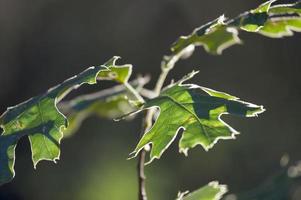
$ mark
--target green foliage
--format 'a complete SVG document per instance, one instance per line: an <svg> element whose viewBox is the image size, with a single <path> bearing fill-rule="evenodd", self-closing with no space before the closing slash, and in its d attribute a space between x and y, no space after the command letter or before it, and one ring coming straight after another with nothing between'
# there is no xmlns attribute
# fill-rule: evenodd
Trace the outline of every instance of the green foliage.
<svg viewBox="0 0 301 200"><path fill-rule="evenodd" d="M81 125L83 121L87 118L92 115L96 115L102 118L113 119L130 112L135 110L135 106L131 103L130 103L129 99L134 99L133 95L128 91L125 86L121 85L95 93L84 95L78 97L69 101L62 102L58 106L63 113L67 116L69 123L68 128L64 132L64 137L69 136L76 132ZM145 84L149 81L149 77L140 77L133 82L129 83L139 92Z"/></svg>
<svg viewBox="0 0 301 200"><path fill-rule="evenodd" d="M120 83L127 83L132 73L132 65L128 64L118 66L117 64L116 66L116 61L121 58L117 56L115 56L112 58L103 65L106 66L106 69L100 71L97 78L100 80L113 80Z"/></svg>
<svg viewBox="0 0 301 200"><path fill-rule="evenodd" d="M197 73L193 72L178 82L169 86L161 92L160 96L156 98L148 100L139 111L156 107L160 108L160 114L153 126L141 139L133 153L136 156L147 144L152 144L152 147L150 155L150 162L155 158L160 158L164 151L166 150L176 137L179 131L183 129L184 131L179 143L179 151L187 155L188 150L199 144L202 145L205 150L208 150L214 146L219 139L234 139L238 132L220 119L221 115L226 114L230 114L247 117L253 117L264 111L264 107L241 101L237 98L228 94L192 84L183 84L183 82L193 77Z"/></svg>
<svg viewBox="0 0 301 200"><path fill-rule="evenodd" d="M175 200L220 200L222 197L227 191L227 186L225 185L220 185L218 182L214 181L215 182L211 182L207 185L197 190L190 193L187 192L181 193L178 194L178 198Z"/></svg>
<svg viewBox="0 0 301 200"><path fill-rule="evenodd" d="M301 15L300 17L301 9L301 3L299 2L292 4L282 4L271 6L276 0L271 0L265 3L264 3L257 8L244 13L232 19L227 19L223 16L220 17L196 29L188 36L181 36L171 47L172 54L163 58L162 68L173 68L175 62L181 58L186 58L190 56L196 46L203 46L208 53L215 54L221 54L223 50L235 44L240 44L242 40L238 37L239 31L255 32L268 37L279 38L293 35L293 31L301 31Z"/></svg>
<svg viewBox="0 0 301 200"><path fill-rule="evenodd" d="M285 36L289 36L293 35L293 31L301 31L301 17L294 16L292 17L277 17L267 20L264 27L258 32L261 34L269 37L280 38Z"/></svg>
<svg viewBox="0 0 301 200"><path fill-rule="evenodd" d="M59 145L62 138L64 129L68 126L67 118L58 110L57 105L69 92L83 84L95 84L98 77L101 79L103 78L115 80L126 80L123 70L119 73L118 66L115 66L115 62L119 57L114 57L104 65L89 68L78 75L73 77L50 89L45 93L39 96L34 97L16 106L8 108L8 109L0 118L1 127L3 131L0 137L0 184L6 183L14 177L15 149L20 138L24 136L28 136L31 147L33 164L35 168L38 162L42 160L50 160L55 162L59 159L60 153ZM110 68L114 68L114 72L118 75L114 77L108 77L108 73L99 73L102 72L109 72ZM124 69L122 66L120 69Z"/></svg>
<svg viewBox="0 0 301 200"><path fill-rule="evenodd" d="M0 185L9 181L14 177L15 149L21 137L27 136L30 142L33 164L35 168L39 161L44 160L58 161L60 154L60 142L63 137L69 135L77 130L84 119L93 114L110 119L115 118L127 113L133 114L148 109L150 110L145 118L145 132L133 152L135 158L142 149L151 143L150 162L155 158L159 158L175 139L179 132L183 131L179 144L179 151L187 155L189 150L200 144L206 151L213 147L220 139L234 139L238 132L220 118L223 114L229 114L244 117L254 117L263 112L264 107L242 101L231 95L193 84L184 84L184 82L192 78L196 73L195 71L178 81L161 90L168 73L175 65L179 59L189 57L193 52L196 46L203 46L206 52L213 54L221 54L223 50L233 45L242 43L239 37L239 31L251 32L274 38L279 38L293 35L294 31L301 31L301 2L274 5L275 0L270 0L257 8L241 14L231 20L222 16L196 29L189 36L181 36L171 47L171 55L164 56L161 66L162 71L154 90L146 92L149 99L145 101L141 94L144 86L149 79L139 79L129 83L132 72L132 65L115 65L119 57L115 56L103 65L89 68L81 73L48 90L43 94L32 98L16 106L8 108L0 117L0 125L3 130L0 136ZM219 200L227 190L226 186L220 185L216 182L212 182L200 189L191 193L179 193L177 200ZM95 84L98 80L111 80L121 85L92 94L80 96L69 101L61 102L66 95L83 84ZM260 188L253 193L237 195L238 200L253 199L285 200L277 195L278 187L266 186L267 190ZM158 114L152 127L148 129L152 125L153 113ZM145 157L141 157L139 167L143 166ZM150 112L157 108L160 112ZM286 182L281 179L281 184Z"/></svg>
<svg viewBox="0 0 301 200"><path fill-rule="evenodd" d="M290 4L281 4L273 6L269 9L269 13L276 15L291 14L297 14L301 15L301 1L298 1L298 2Z"/></svg>

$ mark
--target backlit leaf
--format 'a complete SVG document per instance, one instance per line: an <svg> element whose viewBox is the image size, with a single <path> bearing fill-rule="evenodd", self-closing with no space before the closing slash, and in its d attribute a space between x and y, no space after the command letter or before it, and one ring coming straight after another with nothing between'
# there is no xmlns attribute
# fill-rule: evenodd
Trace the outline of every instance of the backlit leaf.
<svg viewBox="0 0 301 200"><path fill-rule="evenodd" d="M128 64L122 65L116 65L116 61L121 58L117 56L114 56L114 57L105 63L104 66L106 66L107 69L101 71L98 75L98 79L101 80L112 80L116 81L120 83L127 83L132 73L132 65Z"/></svg>
<svg viewBox="0 0 301 200"><path fill-rule="evenodd" d="M281 4L273 6L269 9L269 13L275 15L292 14L297 14L301 15L301 1L298 1L298 2L290 4Z"/></svg>
<svg viewBox="0 0 301 200"><path fill-rule="evenodd" d="M20 138L24 136L28 136L30 142L32 154L32 160L35 168L39 161L44 160L50 160L55 162L59 159L60 153L59 145L62 138L64 129L68 126L67 118L57 109L57 103L63 99L70 91L77 88L83 84L95 84L97 77L102 76L101 71L109 71L114 65L117 58L116 56L105 65L91 67L79 74L50 89L42 95L34 97L16 106L8 108L6 112L0 117L0 124L3 131L0 136L0 184L10 181L14 177L15 149ZM127 80L121 78L117 80Z"/></svg>
<svg viewBox="0 0 301 200"><path fill-rule="evenodd" d="M80 126L85 119L92 115L96 115L103 118L112 119L119 117L136 109L136 107L128 100L133 98L131 93L129 93L123 85L119 85L112 88L107 89L96 93L84 95L78 97L69 101L62 102L59 105L60 110L67 116L69 123L68 128L64 132L64 137L68 136L77 131ZM140 77L133 82L129 83L139 92L142 87L149 81L149 77Z"/></svg>
<svg viewBox="0 0 301 200"><path fill-rule="evenodd" d="M187 192L181 193L178 194L178 198L175 200L220 200L227 191L227 186L225 185L220 185L218 182L214 181L215 182L211 182L207 185L197 190L190 193Z"/></svg>
<svg viewBox="0 0 301 200"><path fill-rule="evenodd" d="M142 108L138 112L144 109L149 109L155 107L159 108L160 113L151 129L143 135L133 153L135 157L140 150L150 143L152 145L150 155L150 162L155 158L159 158L175 139L180 130L184 130L182 136L179 142L179 151L186 154L190 148L200 145L206 150L212 148L217 141L221 139L234 139L238 132L219 118L224 114L230 114L245 117L253 117L264 111L263 107L259 106L239 100L238 98L228 94L192 84L183 84L183 82L193 77L195 73L191 73L178 82L164 89L158 97L147 101Z"/></svg>
<svg viewBox="0 0 301 200"><path fill-rule="evenodd" d="M188 36L181 36L171 47L172 54L164 57L161 65L164 70L164 68L171 69L179 59L189 57L193 52L196 46L203 46L206 51L211 54L221 54L223 50L233 45L242 43L238 35L239 31L243 31L259 33L268 37L279 38L285 36L289 36L293 35L293 31L297 31L300 32L300 24L301 19L300 15L301 11L301 3L299 2L292 4L284 4L272 5L276 0L271 0L264 3L257 8L241 14L232 19L227 19L223 16L220 17L196 29Z"/></svg>
<svg viewBox="0 0 301 200"><path fill-rule="evenodd" d="M299 16L296 16L292 17L279 17L270 19L266 22L264 27L263 28L259 30L259 33L266 36L276 38L280 38L286 36L291 36L293 35L293 31L297 31L300 32L301 30L301 17Z"/></svg>

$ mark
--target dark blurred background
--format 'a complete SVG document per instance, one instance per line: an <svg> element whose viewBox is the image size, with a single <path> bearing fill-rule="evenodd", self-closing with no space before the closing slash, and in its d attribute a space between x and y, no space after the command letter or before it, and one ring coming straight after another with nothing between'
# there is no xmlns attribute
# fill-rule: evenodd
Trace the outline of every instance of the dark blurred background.
<svg viewBox="0 0 301 200"><path fill-rule="evenodd" d="M101 64L114 55L122 56L121 63L132 63L134 67L134 77L138 74L151 74L153 79L147 87L151 88L160 71L159 67L162 55L169 52L168 47L178 36L190 33L194 28L223 14L229 17L233 17L260 4L260 0L252 1L229 0L225 1L177 0L88 0L84 1L72 0L0 0L0 109L2 114L8 106L12 106L40 93L92 65ZM225 51L222 56L207 55L200 47L190 59L179 62L168 78L178 79L194 69L202 71L191 81L201 85L229 93L251 102L264 105L268 111L256 118L223 117L242 133L234 141L220 141L208 154L199 146L189 152L189 158L179 154L176 143L163 155L162 159L154 161L152 165L146 167L147 178L147 190L151 200L161 200L174 199L179 190L195 189L213 180L217 180L228 185L232 192L243 191L254 187L280 169L279 160L284 153L289 154L292 161L301 160L300 105L301 92L300 66L301 38L299 34L283 39L273 39L254 34L241 33L241 37L244 41L244 45L237 45ZM137 187L135 166L136 160L126 161L127 157L136 144L140 129L141 115L132 122L114 122L92 117L85 122L77 134L63 141L60 161L56 164L44 161L39 164L36 171L32 168L29 143L25 137L16 149L16 176L14 180L0 188L0 199L21 200L63 200L67 199L80 200L93 200L136 199ZM110 83L103 83L96 86L80 89L78 93L110 87Z"/></svg>

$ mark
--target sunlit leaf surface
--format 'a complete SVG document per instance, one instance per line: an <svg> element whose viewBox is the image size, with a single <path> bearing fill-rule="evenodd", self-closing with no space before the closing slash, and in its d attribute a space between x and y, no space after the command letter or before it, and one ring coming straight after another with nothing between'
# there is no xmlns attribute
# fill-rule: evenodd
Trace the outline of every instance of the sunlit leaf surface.
<svg viewBox="0 0 301 200"><path fill-rule="evenodd" d="M172 68L177 60L189 57L193 52L196 46L203 46L208 53L215 54L221 54L223 50L233 45L242 43L239 37L239 32L244 31L258 33L268 37L279 38L293 35L293 32L301 32L300 26L301 20L300 12L301 14L301 3L299 2L292 4L275 4L275 0L271 0L265 3L264 3L257 8L243 13L232 19L227 19L224 15L196 29L189 35L180 37L171 47L172 55L164 56L162 64L162 68Z"/></svg>
<svg viewBox="0 0 301 200"><path fill-rule="evenodd" d="M213 181L215 182L211 182L207 185L197 190L190 193L187 192L181 193L178 194L178 198L175 200L220 200L227 191L227 186L225 185L221 185L217 182Z"/></svg>
<svg viewBox="0 0 301 200"><path fill-rule="evenodd" d="M104 65L89 68L81 73L50 89L42 95L34 97L16 106L8 108L6 112L0 117L0 123L3 130L0 136L0 184L10 181L14 177L15 149L20 138L24 136L28 136L30 143L32 154L32 160L35 168L39 161L44 160L50 160L55 162L59 159L60 153L60 142L63 136L63 132L68 124L67 118L61 113L57 106L58 103L72 90L77 88L83 84L95 84L98 77L99 78L105 78L122 82L123 81L127 81L128 77L124 71L124 67L115 66L115 62L119 57L114 57ZM102 72L109 72L111 68L114 69L115 76L110 77L105 73L99 73ZM122 68L122 72L118 71Z"/></svg>
<svg viewBox="0 0 301 200"><path fill-rule="evenodd" d="M119 85L112 88L107 89L96 93L84 95L78 97L69 101L62 102L58 106L63 113L67 116L69 123L68 128L64 132L64 137L69 136L78 130L82 123L85 119L92 115L96 115L102 118L113 119L135 110L135 106L129 100L134 98L131 93L129 93L123 85ZM149 77L141 77L130 83L138 92L149 80Z"/></svg>
<svg viewBox="0 0 301 200"><path fill-rule="evenodd" d="M178 82L164 89L158 97L147 101L141 110L155 107L159 108L160 113L151 129L144 134L133 153L135 156L142 148L151 143L150 163L155 158L159 158L175 139L180 130L184 130L179 143L179 150L186 154L190 148L200 145L206 150L208 150L213 147L216 142L221 139L234 139L238 132L220 118L224 114L238 115L244 117L253 117L264 111L263 107L259 106L239 100L238 98L228 94L192 84L183 84L183 82L193 77L195 73L193 72Z"/></svg>

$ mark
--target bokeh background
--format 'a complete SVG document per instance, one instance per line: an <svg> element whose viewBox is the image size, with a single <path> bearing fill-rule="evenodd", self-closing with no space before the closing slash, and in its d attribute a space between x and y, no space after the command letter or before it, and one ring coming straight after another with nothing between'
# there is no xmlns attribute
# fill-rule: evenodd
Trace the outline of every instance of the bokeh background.
<svg viewBox="0 0 301 200"><path fill-rule="evenodd" d="M160 71L159 67L162 55L168 53L170 44L175 41L178 36L190 33L194 28L211 20L222 14L231 17L260 4L259 0L246 1L234 0L221 1L181 0L85 0L0 0L0 112L4 112L8 106L12 106L40 93L92 65L101 64L114 55L122 56L121 63L132 63L134 67L134 77L139 74L151 74L153 80L146 86L151 89ZM244 191L256 186L267 178L280 170L279 161L282 155L288 154L293 162L301 159L300 147L301 141L300 124L301 72L300 67L301 35L296 33L294 37L275 40L258 35L241 33L241 37L244 41L244 45L237 45L225 51L222 56L207 55L200 47L189 60L180 61L167 79L177 79L195 69L202 71L193 79L194 83L232 94L254 103L264 105L267 111L257 118L246 119L235 117L223 117L242 133L234 141L220 141L216 147L206 153L200 146L189 151L189 158L179 154L176 143L163 155L162 159L154 161L152 165L146 167L147 189L150 200L161 200L174 199L179 190L195 189L213 180L217 180L228 185L232 192ZM14 180L0 188L0 200L63 200L67 199L80 200L93 200L136 199L137 188L136 173L136 160L126 161L127 157L136 144L140 129L141 114L133 122L116 122L92 117L85 121L78 133L62 142L61 160L56 164L44 161L39 164L36 171L32 167L29 144L26 138L22 139L16 150L16 176ZM81 89L73 94L95 91L109 87L113 83L103 83L96 86Z"/></svg>

